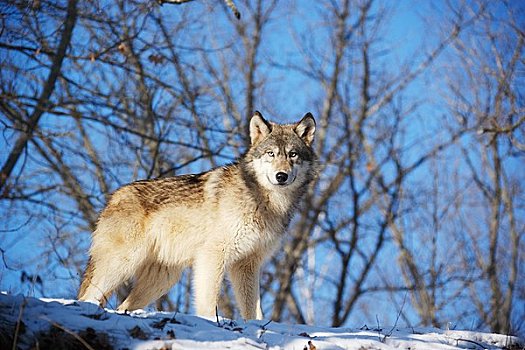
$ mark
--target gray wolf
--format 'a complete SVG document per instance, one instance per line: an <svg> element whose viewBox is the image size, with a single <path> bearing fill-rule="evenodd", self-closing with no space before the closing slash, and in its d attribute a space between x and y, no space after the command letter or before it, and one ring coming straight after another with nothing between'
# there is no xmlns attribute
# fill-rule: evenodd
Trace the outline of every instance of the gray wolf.
<svg viewBox="0 0 525 350"><path fill-rule="evenodd" d="M312 147L316 125L313 116L308 112L298 123L282 125L267 121L256 111L250 121L249 129L251 144L248 150L237 162L202 173L150 180L137 181L122 187L113 194L101 214L93 234L89 260L78 295L79 300L94 300L104 306L107 299L119 285L134 278L134 284L129 295L117 309L121 311L143 308L166 293L177 282L185 268L193 267L193 288L196 314L204 316L215 316L220 289L225 273L229 275L241 315L245 319L262 319L259 290L259 276L262 263L278 246L296 208L315 174L315 157Z"/></svg>

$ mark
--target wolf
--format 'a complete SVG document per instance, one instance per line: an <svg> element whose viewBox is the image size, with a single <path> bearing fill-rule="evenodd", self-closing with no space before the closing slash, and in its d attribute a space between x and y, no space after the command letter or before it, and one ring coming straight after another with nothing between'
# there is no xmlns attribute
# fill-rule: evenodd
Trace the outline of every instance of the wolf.
<svg viewBox="0 0 525 350"><path fill-rule="evenodd" d="M250 145L245 153L234 163L202 173L139 181L123 186L114 193L101 213L93 233L89 259L78 294L79 300L96 301L102 306L119 285L134 278L133 286L129 295L117 309L121 311L143 308L163 295L178 281L184 268L193 268L194 309L199 316L214 316L225 273L229 276L241 315L244 319L262 319L259 285L259 275L262 264L277 247L292 217L315 174L316 157L312 146L316 125L314 117L308 112L299 122L292 124L278 124L265 120L260 112L255 112L249 123Z"/></svg>

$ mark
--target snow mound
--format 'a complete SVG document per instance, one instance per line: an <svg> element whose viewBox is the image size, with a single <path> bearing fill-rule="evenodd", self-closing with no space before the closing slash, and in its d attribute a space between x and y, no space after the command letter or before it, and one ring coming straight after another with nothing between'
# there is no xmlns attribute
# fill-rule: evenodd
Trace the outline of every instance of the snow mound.
<svg viewBox="0 0 525 350"><path fill-rule="evenodd" d="M225 319L209 319L177 313L136 311L129 314L121 314L111 310L100 308L94 304L72 300L52 299L40 299L0 294L0 348L39 349L200 349L208 348L217 349L305 349L309 350L352 349L358 350L375 349L524 349L524 341L516 337L468 331L448 331L437 329L407 329L395 328L373 329L326 328L301 325L290 325L267 321L252 321L244 322Z"/></svg>

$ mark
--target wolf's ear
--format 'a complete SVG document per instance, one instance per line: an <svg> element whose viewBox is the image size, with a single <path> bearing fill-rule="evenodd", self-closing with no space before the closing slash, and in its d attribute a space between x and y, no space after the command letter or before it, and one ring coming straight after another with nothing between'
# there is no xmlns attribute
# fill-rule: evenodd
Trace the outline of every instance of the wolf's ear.
<svg viewBox="0 0 525 350"><path fill-rule="evenodd" d="M252 117L250 121L250 125L249 129L250 133L251 144L254 145L262 140L266 136L271 132L272 127L270 123L265 120L260 112L256 111Z"/></svg>
<svg viewBox="0 0 525 350"><path fill-rule="evenodd" d="M309 146L311 145L314 139L314 135L316 127L316 123L314 118L312 114L309 112L294 126L294 130L299 137Z"/></svg>

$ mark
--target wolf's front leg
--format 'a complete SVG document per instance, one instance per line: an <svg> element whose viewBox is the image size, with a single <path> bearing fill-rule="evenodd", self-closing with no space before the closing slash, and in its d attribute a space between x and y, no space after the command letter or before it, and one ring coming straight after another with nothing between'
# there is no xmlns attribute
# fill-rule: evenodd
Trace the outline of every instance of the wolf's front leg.
<svg viewBox="0 0 525 350"><path fill-rule="evenodd" d="M193 271L194 275L193 280L196 313L201 316L215 316L222 281L224 276L224 256L221 252L209 251L204 252L199 252L194 260L193 267Z"/></svg>
<svg viewBox="0 0 525 350"><path fill-rule="evenodd" d="M250 319L257 319L259 320L263 318L260 302L260 288L259 277L262 258L256 257L248 257L232 265L230 272L230 277L234 290L235 296L241 312L242 317L247 320Z"/></svg>

